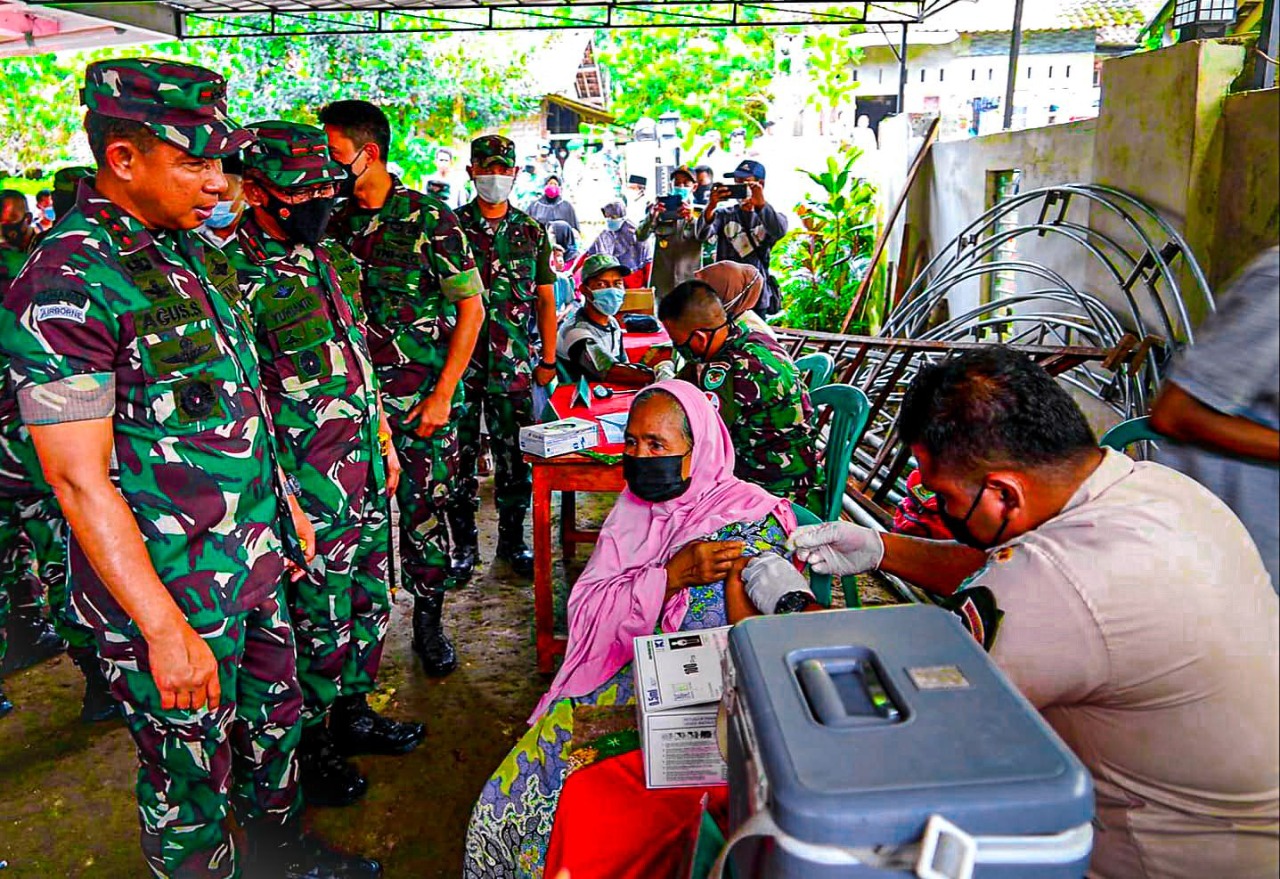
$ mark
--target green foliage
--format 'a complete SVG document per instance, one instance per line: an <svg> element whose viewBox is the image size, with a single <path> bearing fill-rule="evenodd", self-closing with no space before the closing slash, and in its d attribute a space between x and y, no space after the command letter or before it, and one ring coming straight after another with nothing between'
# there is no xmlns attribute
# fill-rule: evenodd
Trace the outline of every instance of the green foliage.
<svg viewBox="0 0 1280 879"><path fill-rule="evenodd" d="M808 62L808 71L815 90L810 96L809 103L822 115L832 113L850 100L858 85L853 76L855 67L860 64L863 58L862 48L850 47L840 35L823 32L809 40L810 52Z"/></svg>
<svg viewBox="0 0 1280 879"><path fill-rule="evenodd" d="M82 112L77 95L85 67L96 59L135 54L172 58L211 67L228 76L230 115L243 122L282 118L315 123L317 109L334 99L357 98L374 101L386 110L394 128L391 160L403 167L409 180L421 180L434 170L434 143L466 139L482 131L493 130L536 111L541 96L521 94L512 84L523 82L527 57L505 44L513 38L485 36L482 40L504 44L501 51L475 51L476 44L456 37L415 34L312 36L308 37L232 38L157 44L136 52L117 49L11 59L0 64L8 94L0 107L0 155L17 167L58 165L88 158L83 145L77 148Z"/></svg>
<svg viewBox="0 0 1280 879"><path fill-rule="evenodd" d="M774 74L774 31L768 28L734 28L623 30L599 32L599 61L608 73L612 88L611 109L620 124L628 127L642 117L656 118L664 113L677 112L692 125L690 133L696 135L717 129L726 144L733 129L745 128L749 139L760 133L772 95L770 89Z"/></svg>
<svg viewBox="0 0 1280 879"><path fill-rule="evenodd" d="M841 161L830 156L825 172L805 172L820 190L817 198L810 194L798 208L803 227L787 234L775 262L785 308L776 322L785 326L831 332L838 331L869 262L867 258L876 234L875 189L869 182L852 174L852 167L862 151L852 148ZM856 315L850 331L874 331L884 315L884 270L880 271L861 315Z"/></svg>

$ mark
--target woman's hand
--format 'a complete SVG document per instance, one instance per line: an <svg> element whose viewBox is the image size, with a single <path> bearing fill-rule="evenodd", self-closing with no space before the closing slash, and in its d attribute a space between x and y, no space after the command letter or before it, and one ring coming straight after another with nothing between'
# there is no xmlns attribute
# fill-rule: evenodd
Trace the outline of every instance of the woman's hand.
<svg viewBox="0 0 1280 879"><path fill-rule="evenodd" d="M735 561L741 558L745 544L741 541L696 541L685 546L666 563L667 579L667 597L669 598L683 589L717 582L726 578L733 568Z"/></svg>
<svg viewBox="0 0 1280 879"><path fill-rule="evenodd" d="M726 611L730 624L735 624L748 617L760 615L761 611L753 602L750 597L743 576L743 571L751 560L744 557L734 561L730 571L725 580L725 599Z"/></svg>

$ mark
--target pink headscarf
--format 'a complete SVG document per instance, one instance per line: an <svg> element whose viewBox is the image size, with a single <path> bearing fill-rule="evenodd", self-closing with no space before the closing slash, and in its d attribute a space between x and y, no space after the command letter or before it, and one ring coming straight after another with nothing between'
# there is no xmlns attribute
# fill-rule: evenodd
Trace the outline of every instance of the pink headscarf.
<svg viewBox="0 0 1280 879"><path fill-rule="evenodd" d="M706 394L687 382L672 379L651 386L674 396L685 411L693 438L690 487L681 497L653 505L624 490L606 520L592 557L573 588L568 602L569 630L567 656L548 693L542 699L528 722L534 723L552 703L564 697L588 695L633 659L633 637L652 634L660 616L664 631L676 631L689 606L687 589L664 604L667 579L664 565L686 544L711 535L728 524L758 521L772 512L788 532L796 526L790 503L734 476L735 457L729 433Z"/></svg>

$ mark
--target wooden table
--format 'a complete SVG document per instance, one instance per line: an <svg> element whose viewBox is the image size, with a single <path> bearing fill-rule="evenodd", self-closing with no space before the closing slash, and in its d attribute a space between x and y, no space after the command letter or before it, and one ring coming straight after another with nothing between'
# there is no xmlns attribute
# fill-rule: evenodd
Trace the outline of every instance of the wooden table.
<svg viewBox="0 0 1280 879"><path fill-rule="evenodd" d="M608 464L580 454L570 454L551 458L525 456L532 469L532 477L535 625L538 672L549 675L553 670L555 657L564 653L567 641L556 636L554 630L552 534L552 492L563 492L561 549L566 562L571 559L579 543L594 543L598 536L598 531L579 530L576 521L576 505L573 491L616 492L625 488L621 464Z"/></svg>

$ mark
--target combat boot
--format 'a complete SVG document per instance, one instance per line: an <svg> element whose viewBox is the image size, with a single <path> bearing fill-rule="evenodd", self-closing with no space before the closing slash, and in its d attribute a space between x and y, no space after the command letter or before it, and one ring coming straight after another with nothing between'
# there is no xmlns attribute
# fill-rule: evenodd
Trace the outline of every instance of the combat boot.
<svg viewBox="0 0 1280 879"><path fill-rule="evenodd" d="M524 522L526 510L521 509L504 509L499 511L499 533L496 557L507 562L518 576L528 578L533 576L534 556L524 539Z"/></svg>
<svg viewBox="0 0 1280 879"><path fill-rule="evenodd" d="M339 697L335 702L331 711L329 725L331 734L340 752L347 756L362 754L383 755L402 755L413 751L422 741L425 735L425 727L420 723L396 721L378 714L370 707L364 694Z"/></svg>
<svg viewBox="0 0 1280 879"><path fill-rule="evenodd" d="M368 781L338 750L328 729L322 723L304 728L298 751L299 775L305 802L310 805L326 807L341 807L350 805L358 800L367 792Z"/></svg>
<svg viewBox="0 0 1280 879"><path fill-rule="evenodd" d="M246 822L245 827L248 846L243 861L245 879L377 879L382 876L382 867L378 861L337 851L301 831L300 823L295 818L283 827L272 827L259 820Z"/></svg>
<svg viewBox="0 0 1280 879"><path fill-rule="evenodd" d="M14 709L13 702L9 701L4 692L1 684L0 686L0 718L4 717Z"/></svg>
<svg viewBox="0 0 1280 879"><path fill-rule="evenodd" d="M92 723L105 722L123 715L119 704L111 694L109 684L101 669L101 665L96 656L76 658L75 662L85 679L85 691L82 699L81 722Z"/></svg>
<svg viewBox="0 0 1280 879"><path fill-rule="evenodd" d="M449 577L459 584L464 584L470 581L479 562L478 531L476 523L476 511L468 506L464 508L449 508L447 515L453 548L450 560Z"/></svg>
<svg viewBox="0 0 1280 879"><path fill-rule="evenodd" d="M432 677L442 677L452 672L457 667L457 655L454 646L443 629L442 618L444 590L431 590L424 596L416 597L413 614L413 649L418 655L425 673Z"/></svg>
<svg viewBox="0 0 1280 879"><path fill-rule="evenodd" d="M21 670L59 655L65 650L66 645L35 606L15 610L8 623L9 648L2 667L5 673Z"/></svg>

